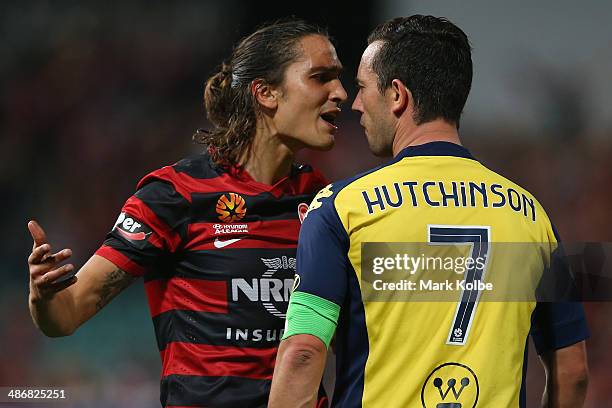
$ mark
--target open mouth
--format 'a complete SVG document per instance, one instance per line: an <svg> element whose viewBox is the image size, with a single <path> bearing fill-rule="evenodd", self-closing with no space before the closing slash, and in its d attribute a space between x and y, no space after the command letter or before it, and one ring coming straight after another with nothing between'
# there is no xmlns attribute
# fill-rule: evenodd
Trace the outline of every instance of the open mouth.
<svg viewBox="0 0 612 408"><path fill-rule="evenodd" d="M337 130L336 119L338 112L336 111L330 111L324 113L320 115L321 119L326 122L331 126Z"/></svg>

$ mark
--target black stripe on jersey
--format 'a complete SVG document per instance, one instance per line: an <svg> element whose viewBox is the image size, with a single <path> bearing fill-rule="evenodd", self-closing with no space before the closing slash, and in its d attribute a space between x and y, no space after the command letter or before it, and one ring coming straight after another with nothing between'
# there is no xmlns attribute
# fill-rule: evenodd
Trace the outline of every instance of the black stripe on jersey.
<svg viewBox="0 0 612 408"><path fill-rule="evenodd" d="M315 193L292 196L285 195L280 198L276 198L271 194L267 192L256 195L247 195L241 194L245 201L246 215L237 223L245 223L258 221L294 219L298 219L298 204L303 203L310 204L315 194ZM192 222L220 222L219 215L216 211L216 204L220 197L230 191L225 192L223 191L216 193L192 193L193 217Z"/></svg>
<svg viewBox="0 0 612 408"><path fill-rule="evenodd" d="M211 377L170 375L161 380L161 401L163 406L203 406L209 408L234 408L238 407L253 408L266 408L271 384L271 380L263 380L235 377Z"/></svg>
<svg viewBox="0 0 612 408"><path fill-rule="evenodd" d="M147 241L144 245L144 248L135 248L127 239L123 237L114 229L107 234L103 245L114 249L126 256L137 264L147 269L147 273L151 270L154 275L161 276L167 269L170 260L168 254L157 247L151 244ZM158 268L159 270L155 272Z"/></svg>
<svg viewBox="0 0 612 408"><path fill-rule="evenodd" d="M245 347L262 349L276 347L280 341L284 327L284 319L271 315L261 303L242 302L238 303L228 302L228 314L200 312L183 310L173 310L164 312L153 318L153 322L159 351L164 350L170 342L179 342L220 346ZM285 303L284 307L279 306L279 310L285 314L287 307Z"/></svg>
<svg viewBox="0 0 612 408"><path fill-rule="evenodd" d="M172 166L176 172L184 173L196 179L209 179L218 177L222 171L222 168L213 163L210 157L207 153L201 153L203 154L192 155L181 160Z"/></svg>
<svg viewBox="0 0 612 408"><path fill-rule="evenodd" d="M177 232L183 239L186 235L187 224L189 224L190 204L175 188L171 183L160 180L156 180L146 184L135 193L135 197L139 199L164 223L171 229Z"/></svg>
<svg viewBox="0 0 612 408"><path fill-rule="evenodd" d="M290 261L296 257L296 250L291 248L225 248L221 250L208 250L184 252L174 257L175 263L169 266L169 270L160 268L145 275L145 282L155 279L167 279L171 276L186 279L229 280L233 278L260 278L268 269L263 260L280 258L285 257ZM282 268L293 276L295 271L293 263L291 269ZM254 261L259 265L259 270L253 267Z"/></svg>

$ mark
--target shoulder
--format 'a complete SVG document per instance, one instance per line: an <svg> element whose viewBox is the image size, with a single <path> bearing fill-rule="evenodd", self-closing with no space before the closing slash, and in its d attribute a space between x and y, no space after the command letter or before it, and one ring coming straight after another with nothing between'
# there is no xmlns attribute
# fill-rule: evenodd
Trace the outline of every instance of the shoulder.
<svg viewBox="0 0 612 408"><path fill-rule="evenodd" d="M385 164L350 177L328 184L316 194L309 207L307 214L307 220L310 216L310 224L322 222L344 230L344 225L340 219L338 207L350 206L350 201L343 193L359 184L360 180L390 164Z"/></svg>
<svg viewBox="0 0 612 408"><path fill-rule="evenodd" d="M536 197L530 191L513 181L497 172L496 172L481 164L480 164L483 172L487 173L487 177L491 183L495 183L499 185L503 185L508 194L509 200L513 197L521 200L521 205L528 205L533 208L533 213L538 215L534 220L541 228L547 232L548 238L553 238L556 234L554 231L554 227L544 207Z"/></svg>
<svg viewBox="0 0 612 408"><path fill-rule="evenodd" d="M364 184L368 183L370 178L375 176L380 172L396 163L398 160L394 159L389 162L341 180L329 184L317 194L313 203L320 202L326 207L332 207L336 210L338 206L343 206L350 205L351 199L345 192L362 188Z"/></svg>
<svg viewBox="0 0 612 408"><path fill-rule="evenodd" d="M165 166L151 172L144 176L138 183L137 188L140 188L149 183L158 180L170 182L178 182L182 179L186 178L201 179L209 179L218 177L219 173L219 169L212 162L208 154L204 153L192 155L180 160L174 164Z"/></svg>
<svg viewBox="0 0 612 408"><path fill-rule="evenodd" d="M162 167L147 174L141 178L137 185L138 192L145 190L165 190L170 189L183 196L186 200L191 201L191 193L201 188L200 186L219 176L221 171L211 160L207 153L202 153L189 156L173 164Z"/></svg>

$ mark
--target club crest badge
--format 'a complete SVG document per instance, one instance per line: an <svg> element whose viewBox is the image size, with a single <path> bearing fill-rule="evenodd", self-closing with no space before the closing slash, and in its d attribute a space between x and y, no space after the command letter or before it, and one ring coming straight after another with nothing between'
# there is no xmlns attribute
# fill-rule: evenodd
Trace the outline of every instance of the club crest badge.
<svg viewBox="0 0 612 408"><path fill-rule="evenodd" d="M309 208L308 204L304 203L300 203L298 206L298 211L297 209L299 219L301 224L302 224L305 218Z"/></svg>

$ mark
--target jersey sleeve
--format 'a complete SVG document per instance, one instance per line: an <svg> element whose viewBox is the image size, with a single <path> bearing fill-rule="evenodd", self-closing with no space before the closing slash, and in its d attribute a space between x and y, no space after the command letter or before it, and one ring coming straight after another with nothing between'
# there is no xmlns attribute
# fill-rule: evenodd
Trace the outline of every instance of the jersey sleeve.
<svg viewBox="0 0 612 408"><path fill-rule="evenodd" d="M531 334L538 354L566 347L586 339L590 336L583 307L579 300L574 279L558 233L553 225L552 229L556 242L556 247L551 255L550 265L544 273L538 289L538 296L539 300L532 315L532 325Z"/></svg>
<svg viewBox="0 0 612 408"><path fill-rule="evenodd" d="M320 338L328 347L337 325L340 309L346 295L349 266L348 254L349 242L348 236L339 218L334 205L336 193L333 186L329 185L317 194L310 206L298 240L296 281L290 301L284 338L297 334L310 334Z"/></svg>
<svg viewBox="0 0 612 408"><path fill-rule="evenodd" d="M554 351L572 345L588 338L589 332L582 305L578 302L541 302L537 304L532 317L532 329L531 334L538 354L542 354L547 351Z"/></svg>
<svg viewBox="0 0 612 408"><path fill-rule="evenodd" d="M176 251L186 233L189 207L189 202L185 196L181 194L180 189L171 179L172 169L165 168L143 178L139 184L137 192L126 201L116 222L96 254L107 259L123 270L135 276L143 276L147 270L159 264L162 259Z"/></svg>

